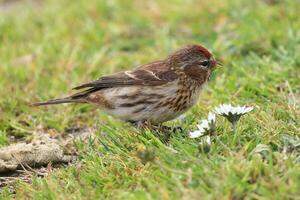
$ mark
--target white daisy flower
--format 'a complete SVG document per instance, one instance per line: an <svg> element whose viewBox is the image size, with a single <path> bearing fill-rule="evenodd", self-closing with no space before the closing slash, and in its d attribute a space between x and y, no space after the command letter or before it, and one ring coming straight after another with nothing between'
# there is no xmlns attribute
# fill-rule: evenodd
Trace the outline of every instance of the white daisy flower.
<svg viewBox="0 0 300 200"><path fill-rule="evenodd" d="M232 123L234 130L235 128L235 124L237 123L241 116L242 116L253 110L253 107L239 106L235 107L229 104L223 104L218 107L215 108L215 112L219 115L224 116L229 121Z"/></svg>
<svg viewBox="0 0 300 200"><path fill-rule="evenodd" d="M220 107L215 108L216 113L223 116L228 115L243 115L253 110L253 107L239 106L235 107L229 104L223 104L219 106Z"/></svg>
<svg viewBox="0 0 300 200"><path fill-rule="evenodd" d="M208 135L214 132L215 130L216 117L215 114L210 112L207 119L201 121L200 124L197 125L198 130L194 131L189 133L189 137L191 138L195 138L200 137L206 135Z"/></svg>

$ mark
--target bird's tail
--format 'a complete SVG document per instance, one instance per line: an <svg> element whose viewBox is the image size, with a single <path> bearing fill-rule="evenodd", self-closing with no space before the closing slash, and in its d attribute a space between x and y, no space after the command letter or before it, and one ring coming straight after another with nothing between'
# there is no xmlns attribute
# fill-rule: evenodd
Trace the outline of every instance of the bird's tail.
<svg viewBox="0 0 300 200"><path fill-rule="evenodd" d="M55 104L72 103L87 103L87 97L92 93L97 91L101 89L102 88L95 87L93 87L76 93L68 97L56 99L51 100L44 102L39 102L31 104L31 106L38 106L51 105Z"/></svg>
<svg viewBox="0 0 300 200"><path fill-rule="evenodd" d="M71 103L84 103L84 100L82 99L76 99L71 96L71 97L62 98L58 99L55 99L44 102L39 102L31 104L31 106L37 106L52 105L56 104Z"/></svg>

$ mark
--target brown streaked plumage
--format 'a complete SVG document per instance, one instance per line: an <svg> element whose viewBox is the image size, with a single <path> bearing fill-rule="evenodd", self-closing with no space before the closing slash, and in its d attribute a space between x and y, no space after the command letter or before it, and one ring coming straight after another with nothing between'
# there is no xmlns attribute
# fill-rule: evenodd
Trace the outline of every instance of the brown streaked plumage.
<svg viewBox="0 0 300 200"><path fill-rule="evenodd" d="M133 122L141 122L148 121L155 125L175 118L186 111L196 103L202 88L207 83L212 72L216 67L218 63L207 49L199 45L188 45L178 50L171 54L165 59L140 66L130 71L119 72L112 75L104 76L97 80L78 86L73 89L81 91L65 98L52 100L45 102L32 104L35 106L65 103L88 103L96 105L106 112L123 120Z"/></svg>

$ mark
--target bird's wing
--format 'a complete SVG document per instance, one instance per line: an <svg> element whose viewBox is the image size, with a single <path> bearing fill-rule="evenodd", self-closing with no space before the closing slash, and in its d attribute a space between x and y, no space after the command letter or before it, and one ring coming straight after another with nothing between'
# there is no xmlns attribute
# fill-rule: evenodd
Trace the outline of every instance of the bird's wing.
<svg viewBox="0 0 300 200"><path fill-rule="evenodd" d="M145 65L143 65L131 71L119 72L115 74L107 76L104 76L99 79L73 88L77 90L82 89L87 89L74 95L72 97L83 97L89 94L102 89L107 88L119 87L139 85L149 86L153 86L162 85L175 80L179 77L173 70L168 69L163 61L152 63Z"/></svg>

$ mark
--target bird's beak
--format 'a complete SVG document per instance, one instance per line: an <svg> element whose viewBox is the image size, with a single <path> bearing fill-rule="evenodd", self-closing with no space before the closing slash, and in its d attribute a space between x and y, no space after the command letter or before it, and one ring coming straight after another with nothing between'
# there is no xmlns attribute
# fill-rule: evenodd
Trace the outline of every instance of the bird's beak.
<svg viewBox="0 0 300 200"><path fill-rule="evenodd" d="M219 60L216 60L216 67L218 68L223 67L223 63Z"/></svg>
<svg viewBox="0 0 300 200"><path fill-rule="evenodd" d="M219 68L223 67L223 65L221 61L215 59L212 61L212 65L213 69Z"/></svg>

